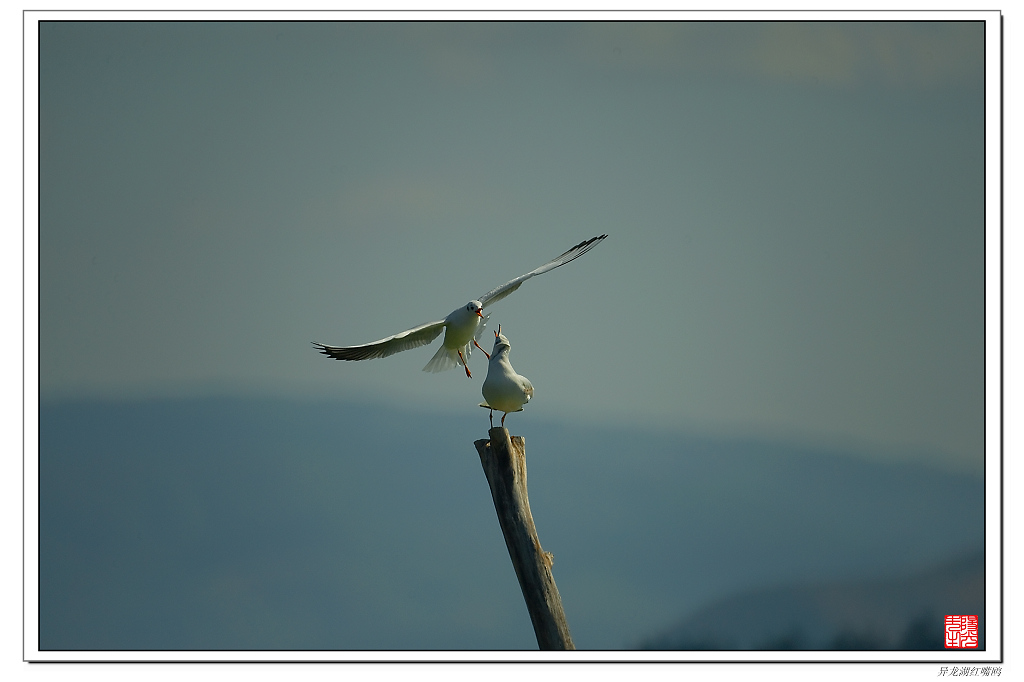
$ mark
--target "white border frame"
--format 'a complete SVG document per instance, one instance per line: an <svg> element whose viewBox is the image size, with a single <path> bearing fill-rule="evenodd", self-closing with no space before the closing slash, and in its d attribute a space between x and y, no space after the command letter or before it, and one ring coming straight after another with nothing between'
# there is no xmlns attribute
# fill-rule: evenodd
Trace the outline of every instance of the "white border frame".
<svg viewBox="0 0 1024 682"><path fill-rule="evenodd" d="M55 11L27 10L23 12L24 110L23 208L24 258L24 454L23 655L25 661L75 661L202 662L206 661L497 662L922 662L948 665L1002 664L1003 634L1002 325L1002 17L999 11L610 11L379 11ZM46 20L200 20L204 21L291 20L447 20L540 20L678 21L683 20L757 21L761 20L896 21L958 20L986 22L985 249L985 388L986 640L987 650L911 651L715 651L586 651L564 652L520 651L43 651L38 648L38 225L38 22Z"/></svg>

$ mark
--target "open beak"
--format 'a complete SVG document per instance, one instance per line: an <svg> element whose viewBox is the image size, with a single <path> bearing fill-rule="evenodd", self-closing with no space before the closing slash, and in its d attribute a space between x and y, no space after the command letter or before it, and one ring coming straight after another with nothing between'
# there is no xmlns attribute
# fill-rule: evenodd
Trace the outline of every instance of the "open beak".
<svg viewBox="0 0 1024 682"><path fill-rule="evenodd" d="M482 312L481 310L477 310L476 313L479 317L483 318Z"/></svg>

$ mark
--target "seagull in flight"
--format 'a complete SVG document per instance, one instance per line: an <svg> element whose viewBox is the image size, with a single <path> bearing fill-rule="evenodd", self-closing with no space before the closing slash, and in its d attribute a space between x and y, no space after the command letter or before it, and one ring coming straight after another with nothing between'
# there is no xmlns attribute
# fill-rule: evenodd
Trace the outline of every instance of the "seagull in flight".
<svg viewBox="0 0 1024 682"><path fill-rule="evenodd" d="M493 410L502 411L501 426L504 427L504 420L508 413L522 411L524 406L533 397L534 388L531 382L524 376L517 374L511 365L508 357L510 346L508 339L502 333L500 328L494 332L495 340L492 352L489 356L488 371L482 386L482 394L486 402L479 405L490 410L489 417L491 428L493 428Z"/></svg>
<svg viewBox="0 0 1024 682"><path fill-rule="evenodd" d="M527 280L570 262L583 255L607 237L606 234L583 241L540 267L513 279L458 308L441 320L420 325L374 342L348 347L331 346L312 342L319 352L334 359L352 361L387 357L396 353L429 344L444 330L445 334L441 346L422 371L441 372L462 364L467 377L472 377L467 361L473 344L490 358L477 341L484 329L489 315L484 315L483 308L497 302L514 292Z"/></svg>

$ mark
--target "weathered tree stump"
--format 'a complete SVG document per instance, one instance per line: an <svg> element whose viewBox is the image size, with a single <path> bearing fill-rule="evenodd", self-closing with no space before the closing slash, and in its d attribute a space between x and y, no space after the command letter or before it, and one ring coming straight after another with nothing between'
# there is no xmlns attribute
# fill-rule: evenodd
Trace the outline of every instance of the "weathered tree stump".
<svg viewBox="0 0 1024 682"><path fill-rule="evenodd" d="M522 590L539 645L540 650L574 650L558 591L551 573L552 555L541 548L528 501L525 453L525 440L522 436L510 437L507 429L499 427L489 429L490 440L477 440L474 444L478 452L491 492L498 518L512 562Z"/></svg>

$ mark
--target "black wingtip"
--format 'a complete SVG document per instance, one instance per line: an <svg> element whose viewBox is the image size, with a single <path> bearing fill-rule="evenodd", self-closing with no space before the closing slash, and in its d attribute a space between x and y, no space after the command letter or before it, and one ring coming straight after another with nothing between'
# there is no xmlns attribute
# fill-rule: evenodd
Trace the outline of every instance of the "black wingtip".
<svg viewBox="0 0 1024 682"><path fill-rule="evenodd" d="M571 259L566 260L566 263L582 255L588 251L599 242L603 240L609 235L604 234L583 241L571 248L559 257L560 258L573 254Z"/></svg>
<svg viewBox="0 0 1024 682"><path fill-rule="evenodd" d="M311 342L314 346L317 351L322 354L333 359L339 359L331 353L326 345L316 342Z"/></svg>
<svg viewBox="0 0 1024 682"><path fill-rule="evenodd" d="M607 237L607 233L603 235L597 236L584 241L572 248L577 249L595 243L604 239Z"/></svg>

